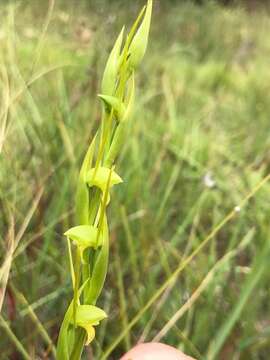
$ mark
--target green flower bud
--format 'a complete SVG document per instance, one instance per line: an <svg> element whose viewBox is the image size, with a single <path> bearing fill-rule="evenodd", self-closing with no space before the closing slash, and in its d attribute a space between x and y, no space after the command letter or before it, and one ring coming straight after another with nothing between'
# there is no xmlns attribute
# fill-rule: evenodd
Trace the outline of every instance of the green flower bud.
<svg viewBox="0 0 270 360"><path fill-rule="evenodd" d="M122 42L123 37L124 27L123 27L120 33L110 54L105 68L103 76L101 90L102 88L102 93L108 95L112 95L114 92L116 83L119 64L119 58Z"/></svg>
<svg viewBox="0 0 270 360"><path fill-rule="evenodd" d="M134 69L139 65L146 51L148 40L150 26L152 10L152 0L148 0L144 18L131 43L129 49L130 58L129 59L129 63L131 68Z"/></svg>
<svg viewBox="0 0 270 360"><path fill-rule="evenodd" d="M112 165L116 158L122 146L126 136L127 121L131 114L134 102L135 92L135 85L134 74L133 72L131 80L131 84L129 90L128 98L125 112L122 120L119 124L115 132L115 134L111 145L105 161L105 165L109 167Z"/></svg>

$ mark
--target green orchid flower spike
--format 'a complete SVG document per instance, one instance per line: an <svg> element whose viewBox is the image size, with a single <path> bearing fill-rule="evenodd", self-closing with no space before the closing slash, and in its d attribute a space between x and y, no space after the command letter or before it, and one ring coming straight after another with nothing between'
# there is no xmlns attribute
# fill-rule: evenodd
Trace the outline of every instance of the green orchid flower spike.
<svg viewBox="0 0 270 360"><path fill-rule="evenodd" d="M147 48L152 9L152 0L148 0L147 5L142 9L126 37L124 42L124 27L119 34L107 61L101 84L101 94L97 95L101 100L101 125L94 137L87 151L78 176L75 210L75 225L65 232L67 239L70 268L73 290L73 296L67 310L59 332L57 347L57 360L77 360L81 359L84 347L92 342L95 336L95 327L107 316L103 310L96 306L103 288L108 270L109 250L109 230L107 218L107 210L110 200L110 194L114 186L124 182L115 170L115 162L121 151L127 137L128 123L131 117L135 96L135 71L141 62Z"/></svg>

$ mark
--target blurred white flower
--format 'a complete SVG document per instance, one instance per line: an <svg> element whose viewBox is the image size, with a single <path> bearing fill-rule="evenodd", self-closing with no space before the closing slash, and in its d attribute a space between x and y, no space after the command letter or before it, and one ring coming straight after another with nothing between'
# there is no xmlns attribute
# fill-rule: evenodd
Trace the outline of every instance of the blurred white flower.
<svg viewBox="0 0 270 360"><path fill-rule="evenodd" d="M215 180L214 180L211 172L209 171L204 175L203 179L204 185L208 188L213 188L216 184Z"/></svg>

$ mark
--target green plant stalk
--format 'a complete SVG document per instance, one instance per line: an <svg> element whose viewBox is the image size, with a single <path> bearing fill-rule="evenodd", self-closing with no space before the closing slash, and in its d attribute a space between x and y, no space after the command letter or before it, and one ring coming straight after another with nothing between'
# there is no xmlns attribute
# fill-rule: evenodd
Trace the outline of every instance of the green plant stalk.
<svg viewBox="0 0 270 360"><path fill-rule="evenodd" d="M70 360L75 360L80 359L82 354L85 342L86 336L85 332L83 329L79 329L77 333L76 334L74 342L76 345L73 350L71 354Z"/></svg>
<svg viewBox="0 0 270 360"><path fill-rule="evenodd" d="M73 320L76 327L76 314L78 299L78 293L80 278L81 274L80 259L79 249L76 249L75 268L75 277L74 288L74 292L73 311Z"/></svg>
<svg viewBox="0 0 270 360"><path fill-rule="evenodd" d="M130 115L134 97L134 72L141 61L147 46L152 8L152 0L148 0L147 5L142 10L134 23L121 52L121 45L123 37L123 28L118 37L107 62L102 81L102 89L103 93L98 96L103 101L101 128L97 133L99 137L98 150L96 147L95 136L87 152L80 171L77 191L75 216L78 225L67 231L71 275L73 286L73 299L68 309L61 327L57 347L57 360L80 360L85 345L92 341L95 335L94 327L107 315L103 311L95 306L104 284L108 267L109 247L109 237L106 210L110 200L110 190L112 186L122 182L121 178L115 173L114 162L121 150L126 131L126 123ZM77 247L73 256L70 243L72 239Z"/></svg>
<svg viewBox="0 0 270 360"><path fill-rule="evenodd" d="M82 329L78 329L80 330L76 333L74 344L75 343L76 345L71 355L71 360L75 360L80 359L83 349L85 341L86 335L85 337L85 333ZM107 201L109 193L108 192L108 186L107 188L104 197L101 209L101 214L100 221L103 222L104 220L104 215ZM97 299L98 298L94 297L91 298L91 294L88 294L88 297L86 294L86 300L85 298L86 303L93 304L95 304ZM97 241L100 234L100 232L99 232L97 237ZM109 183L110 181L110 175L108 181ZM111 176L111 171L110 174Z"/></svg>

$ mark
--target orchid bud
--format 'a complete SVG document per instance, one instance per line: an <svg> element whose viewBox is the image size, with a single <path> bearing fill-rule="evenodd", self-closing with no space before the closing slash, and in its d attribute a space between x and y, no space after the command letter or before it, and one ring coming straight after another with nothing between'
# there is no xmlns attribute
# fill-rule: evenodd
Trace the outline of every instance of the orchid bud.
<svg viewBox="0 0 270 360"><path fill-rule="evenodd" d="M114 92L116 83L119 64L119 58L122 42L123 37L124 27L123 27L108 58L106 66L104 72L103 76L101 90L102 88L102 93L106 95L112 95Z"/></svg>
<svg viewBox="0 0 270 360"><path fill-rule="evenodd" d="M127 127L126 125L127 121L131 114L134 102L135 92L135 87L134 74L132 74L131 85L129 91L127 103L125 112L122 120L118 126L115 132L115 134L108 153L106 157L105 164L107 166L111 166L115 160L125 139Z"/></svg>
<svg viewBox="0 0 270 360"><path fill-rule="evenodd" d="M146 51L148 40L150 26L152 10L152 0L148 0L148 1L144 17L140 26L133 38L129 48L129 52L130 56L129 61L130 67L133 69L137 68L141 61Z"/></svg>

